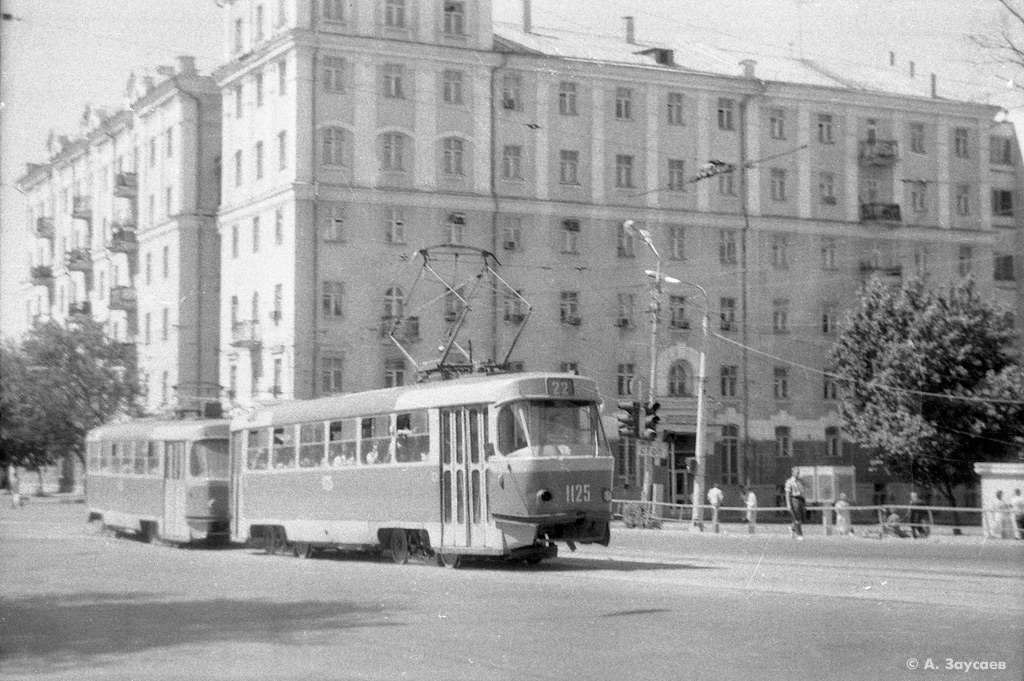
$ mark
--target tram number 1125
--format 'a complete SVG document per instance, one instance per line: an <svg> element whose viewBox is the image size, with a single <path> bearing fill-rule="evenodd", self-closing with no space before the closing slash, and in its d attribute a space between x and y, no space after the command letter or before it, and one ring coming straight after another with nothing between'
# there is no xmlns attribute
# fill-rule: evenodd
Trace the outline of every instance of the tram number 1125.
<svg viewBox="0 0 1024 681"><path fill-rule="evenodd" d="M590 484L568 484L566 487L566 501L570 503L589 502L591 497L590 490Z"/></svg>

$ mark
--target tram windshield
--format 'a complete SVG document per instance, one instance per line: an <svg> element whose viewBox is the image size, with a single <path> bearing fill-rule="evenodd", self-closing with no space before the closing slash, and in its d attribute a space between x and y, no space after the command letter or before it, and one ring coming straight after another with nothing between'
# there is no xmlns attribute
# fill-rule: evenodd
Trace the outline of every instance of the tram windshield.
<svg viewBox="0 0 1024 681"><path fill-rule="evenodd" d="M521 400L502 406L498 416L498 447L501 454L514 457L543 457L562 456L591 457L609 455L607 443L602 428L597 405L589 402L575 402L563 400Z"/></svg>
<svg viewBox="0 0 1024 681"><path fill-rule="evenodd" d="M190 456L190 476L194 479L227 480L229 476L228 440L211 439L198 441L193 444Z"/></svg>

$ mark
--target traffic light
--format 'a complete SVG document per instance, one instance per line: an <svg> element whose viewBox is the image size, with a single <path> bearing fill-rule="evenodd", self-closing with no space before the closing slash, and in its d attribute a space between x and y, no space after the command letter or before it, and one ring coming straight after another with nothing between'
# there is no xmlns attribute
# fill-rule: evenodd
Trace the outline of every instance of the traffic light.
<svg viewBox="0 0 1024 681"><path fill-rule="evenodd" d="M658 425L661 419L656 413L660 407L660 403L656 402L651 402L644 406L644 414L642 434L642 438L651 441L656 440L658 435L657 430Z"/></svg>
<svg viewBox="0 0 1024 681"><path fill-rule="evenodd" d="M629 437L638 438L640 434L640 428L642 416L641 411L642 407L640 402L635 401L631 402L623 402L617 403L621 413L616 417L619 422L618 432L621 437Z"/></svg>

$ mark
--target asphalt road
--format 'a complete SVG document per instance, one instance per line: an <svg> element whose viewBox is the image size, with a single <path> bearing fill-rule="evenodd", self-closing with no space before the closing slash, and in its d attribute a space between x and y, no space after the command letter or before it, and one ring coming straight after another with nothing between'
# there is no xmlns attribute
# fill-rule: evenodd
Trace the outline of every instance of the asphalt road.
<svg viewBox="0 0 1024 681"><path fill-rule="evenodd" d="M83 506L34 503L20 510L0 509L0 676L5 679L559 679L953 679L1024 679L1024 542L999 542L970 538L918 542L812 537L798 543L779 533L700 535L677 530L647 531L615 529L611 548L587 547L536 567L476 565L457 571L419 564L395 566L378 557L286 558L240 548L213 551L165 548L85 532ZM995 663L996 670L963 669L965 663Z"/></svg>

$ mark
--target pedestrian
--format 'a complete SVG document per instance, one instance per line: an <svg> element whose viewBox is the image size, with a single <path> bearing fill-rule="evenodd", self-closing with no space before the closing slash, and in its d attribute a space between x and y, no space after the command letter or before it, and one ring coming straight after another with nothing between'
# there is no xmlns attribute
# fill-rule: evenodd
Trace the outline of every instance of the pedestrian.
<svg viewBox="0 0 1024 681"><path fill-rule="evenodd" d="M757 497L752 488L747 486L743 498L744 504L746 508L746 520L748 527L748 532L753 535L756 531L757 517Z"/></svg>
<svg viewBox="0 0 1024 681"><path fill-rule="evenodd" d="M915 490L910 493L909 505L911 506L909 513L909 520L912 538L927 538L929 534L929 528L926 522L926 512L921 507L923 503L919 495Z"/></svg>
<svg viewBox="0 0 1024 681"><path fill-rule="evenodd" d="M995 496L996 498L991 507L990 535L996 538L1008 539L1014 537L1015 533L1013 527L1013 510L1011 504L1003 499L1003 494L1002 490L997 490Z"/></svg>
<svg viewBox="0 0 1024 681"><path fill-rule="evenodd" d="M1021 489L1018 488L1014 490L1014 495L1010 502L1014 516L1016 531L1016 539L1024 539L1024 496L1022 496Z"/></svg>
<svg viewBox="0 0 1024 681"><path fill-rule="evenodd" d="M8 482L11 495L11 508L21 508L24 504L24 498L20 491L20 480L16 468L13 466L8 466Z"/></svg>
<svg viewBox="0 0 1024 681"><path fill-rule="evenodd" d="M719 533L719 513L720 507L724 498L724 494L717 483L714 483L712 487L707 494L707 498L712 510L712 519L713 529L715 533Z"/></svg>
<svg viewBox="0 0 1024 681"><path fill-rule="evenodd" d="M799 475L798 469L794 467L790 478L785 482L784 489L787 508L790 512L792 521L791 528L791 535L803 541L802 524L804 519L805 509L805 486Z"/></svg>
<svg viewBox="0 0 1024 681"><path fill-rule="evenodd" d="M891 534L900 538L906 538L909 536L903 528L899 525L901 519L898 513L893 509L883 509L883 514L887 514L884 521L883 530L883 534Z"/></svg>
<svg viewBox="0 0 1024 681"><path fill-rule="evenodd" d="M836 519L836 532L841 536L847 536L853 533L851 519L851 513L850 506L846 493L840 493L838 498L834 504Z"/></svg>

